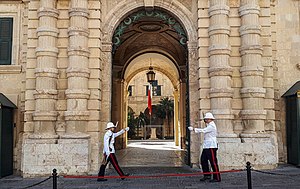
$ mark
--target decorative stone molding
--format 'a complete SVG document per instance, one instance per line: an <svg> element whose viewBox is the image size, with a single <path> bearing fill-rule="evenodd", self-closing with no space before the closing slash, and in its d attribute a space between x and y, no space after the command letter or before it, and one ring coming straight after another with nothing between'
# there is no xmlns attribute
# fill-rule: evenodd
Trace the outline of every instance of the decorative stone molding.
<svg viewBox="0 0 300 189"><path fill-rule="evenodd" d="M247 88L242 88L240 91L242 98L261 98L265 97L266 89L262 88L254 87L249 87Z"/></svg>
<svg viewBox="0 0 300 189"><path fill-rule="evenodd" d="M249 14L255 14L259 15L260 13L260 8L259 6L255 4L249 3L250 4L246 4L240 7L239 9L239 13L241 17L244 16L248 15ZM255 3L254 0L253 3Z"/></svg>
<svg viewBox="0 0 300 189"><path fill-rule="evenodd" d="M213 68L209 68L208 71L210 77L217 76L232 76L233 70L233 68L229 67L225 68L227 67L215 67Z"/></svg>
<svg viewBox="0 0 300 189"><path fill-rule="evenodd" d="M72 77L78 77L89 78L90 72L91 71L87 68L74 67L70 67L66 69L67 77L67 78Z"/></svg>
<svg viewBox="0 0 300 189"><path fill-rule="evenodd" d="M89 30L86 28L79 27L75 26L70 26L68 29L68 35L71 36L76 36L80 35L78 36L83 36L88 37L89 35Z"/></svg>
<svg viewBox="0 0 300 189"><path fill-rule="evenodd" d="M89 111L66 111L64 112L65 120L68 121L73 120L71 121L78 120L88 120L90 114Z"/></svg>
<svg viewBox="0 0 300 189"><path fill-rule="evenodd" d="M256 34L261 35L261 26L259 25L244 25L240 27L239 32L240 30L240 35L242 36L248 34Z"/></svg>
<svg viewBox="0 0 300 189"><path fill-rule="evenodd" d="M75 46L77 47L72 46L74 47L69 47L68 50L68 56L83 56L87 58L89 57L90 53L89 49L87 47Z"/></svg>
<svg viewBox="0 0 300 189"><path fill-rule="evenodd" d="M90 90L86 89L67 89L65 92L66 95L68 99L88 99L90 95Z"/></svg>
<svg viewBox="0 0 300 189"><path fill-rule="evenodd" d="M37 35L38 37L43 36L58 37L59 31L57 28L46 26L40 26L42 27L38 27L36 31L37 33Z"/></svg>
<svg viewBox="0 0 300 189"><path fill-rule="evenodd" d="M58 69L52 68L37 68L36 67L35 72L36 77L45 77L54 78L58 78Z"/></svg>
<svg viewBox="0 0 300 189"><path fill-rule="evenodd" d="M40 111L35 111L33 114L33 120L36 121L56 121L58 113L55 111L43 112L45 111L38 112Z"/></svg>
<svg viewBox="0 0 300 189"><path fill-rule="evenodd" d="M229 14L229 10L230 10L229 6L222 4L218 4L220 5L214 5L209 7L208 11L209 17L216 15L218 15L218 16L223 14L224 15L228 16Z"/></svg>
<svg viewBox="0 0 300 189"><path fill-rule="evenodd" d="M231 88L219 88L221 89L215 88L211 88L209 91L210 97L213 98L232 98L233 96L233 89Z"/></svg>
<svg viewBox="0 0 300 189"><path fill-rule="evenodd" d="M85 8L70 8L69 11L69 16L72 17L81 17L88 18L89 16L89 10Z"/></svg>
<svg viewBox="0 0 300 189"><path fill-rule="evenodd" d="M59 11L57 9L48 7L40 7L37 12L37 15L39 19L42 17L52 17L56 19L56 17L57 19L59 15Z"/></svg>
<svg viewBox="0 0 300 189"><path fill-rule="evenodd" d="M40 90L35 90L34 94L33 94L36 99L57 99L57 97L58 91L53 89L38 89Z"/></svg>
<svg viewBox="0 0 300 189"><path fill-rule="evenodd" d="M231 51L230 46L227 44L221 45L213 44L215 45L211 45L208 49L209 56L216 55L230 55Z"/></svg>
<svg viewBox="0 0 300 189"><path fill-rule="evenodd" d="M244 45L240 48L240 52L242 56L245 55L253 54L262 55L263 51L262 46L260 45Z"/></svg>
<svg viewBox="0 0 300 189"><path fill-rule="evenodd" d="M230 33L230 26L226 25L214 25L216 26L211 26L208 28L208 32L209 36L220 34L225 34L229 35Z"/></svg>
<svg viewBox="0 0 300 189"><path fill-rule="evenodd" d="M45 56L50 57L54 57L56 58L58 54L58 48L54 47L50 47L51 46L47 47L37 47L36 50L36 56L39 57L43 57Z"/></svg>
<svg viewBox="0 0 300 189"><path fill-rule="evenodd" d="M262 120L266 119L266 114L268 113L264 110L242 110L240 113L241 117L246 120ZM254 127L256 126L254 125L253 125Z"/></svg>

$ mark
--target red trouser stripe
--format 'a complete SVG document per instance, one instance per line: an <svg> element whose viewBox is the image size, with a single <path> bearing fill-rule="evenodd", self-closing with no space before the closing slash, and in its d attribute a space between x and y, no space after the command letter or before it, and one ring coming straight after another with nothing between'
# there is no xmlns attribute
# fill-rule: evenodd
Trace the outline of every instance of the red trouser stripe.
<svg viewBox="0 0 300 189"><path fill-rule="evenodd" d="M217 165L216 166L215 154L212 148L211 150L210 148L211 152L212 158L215 169L214 173L215 172L219 172ZM217 180L220 180L219 173L215 175L217 175Z"/></svg>
<svg viewBox="0 0 300 189"><path fill-rule="evenodd" d="M114 160L114 155L112 154L110 154L110 157L112 161L113 165L118 173L119 173L120 176L123 176L122 171L121 172L120 168L116 162L115 158Z"/></svg>

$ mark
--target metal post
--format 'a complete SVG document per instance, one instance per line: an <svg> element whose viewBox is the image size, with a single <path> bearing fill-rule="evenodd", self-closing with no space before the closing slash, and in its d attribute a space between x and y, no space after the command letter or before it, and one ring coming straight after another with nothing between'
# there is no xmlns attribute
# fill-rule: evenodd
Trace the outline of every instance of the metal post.
<svg viewBox="0 0 300 189"><path fill-rule="evenodd" d="M247 164L246 167L247 171L247 175L248 189L252 189L251 174L251 166L250 162L245 163Z"/></svg>
<svg viewBox="0 0 300 189"><path fill-rule="evenodd" d="M55 169L53 169L52 178L53 176L53 189L57 189L57 170Z"/></svg>

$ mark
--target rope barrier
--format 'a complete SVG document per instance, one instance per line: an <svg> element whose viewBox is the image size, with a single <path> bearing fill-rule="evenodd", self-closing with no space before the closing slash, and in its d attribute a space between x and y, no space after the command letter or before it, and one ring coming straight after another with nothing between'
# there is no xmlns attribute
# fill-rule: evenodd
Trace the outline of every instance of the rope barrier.
<svg viewBox="0 0 300 189"><path fill-rule="evenodd" d="M36 186L45 182L51 178L53 177L51 176L48 177L48 178L37 183L31 185L21 189L25 189L30 188Z"/></svg>
<svg viewBox="0 0 300 189"><path fill-rule="evenodd" d="M168 177L178 177L193 176L197 176L205 174L216 174L223 173L238 172L245 171L243 170L226 170L228 171L210 172L198 172L194 173L176 174L169 174L151 175L145 175L127 176L92 176L78 176L66 175L62 177L67 178L75 178L79 179L84 178L125 178L134 179L147 178L151 178Z"/></svg>
<svg viewBox="0 0 300 189"><path fill-rule="evenodd" d="M252 171L259 172L260 173L273 175L288 176L288 177L291 176L300 176L300 174L286 174L276 173L265 171L263 171L252 169Z"/></svg>

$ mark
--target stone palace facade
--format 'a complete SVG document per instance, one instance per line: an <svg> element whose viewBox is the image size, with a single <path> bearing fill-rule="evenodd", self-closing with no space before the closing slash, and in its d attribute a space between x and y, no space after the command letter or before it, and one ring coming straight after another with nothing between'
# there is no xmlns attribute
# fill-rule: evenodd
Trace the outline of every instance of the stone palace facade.
<svg viewBox="0 0 300 189"><path fill-rule="evenodd" d="M189 163L193 166L199 165L202 135L190 134L186 132L187 124L197 127L204 127L202 119L205 112L210 111L215 115L219 133L220 148L218 154L221 169L244 168L246 161L250 161L255 168L275 168L278 163L287 161L285 101L282 95L300 79L300 0L295 0L9 0L0 0L0 45L0 91L17 106L14 117L13 156L14 170L25 177L31 177L50 174L54 167L62 174L73 174L78 175L96 173L101 161L102 139L107 121L119 122L119 128L126 128L128 100L128 84L135 75L148 70L151 58L153 70L168 77L173 88L174 103L174 127L176 143L188 152ZM118 142L119 148L125 148L127 139L125 135Z"/></svg>

